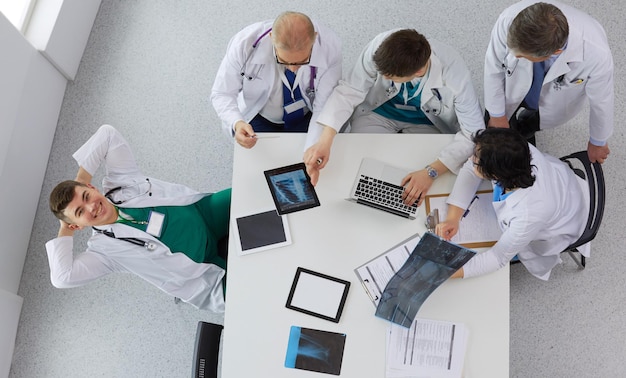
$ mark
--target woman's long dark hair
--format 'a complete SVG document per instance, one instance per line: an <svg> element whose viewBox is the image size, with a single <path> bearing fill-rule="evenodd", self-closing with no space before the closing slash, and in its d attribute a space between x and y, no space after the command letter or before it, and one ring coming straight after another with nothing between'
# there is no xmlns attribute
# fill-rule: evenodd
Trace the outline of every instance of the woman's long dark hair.
<svg viewBox="0 0 626 378"><path fill-rule="evenodd" d="M515 130L506 128L487 128L478 132L472 137L475 144L474 162L479 172L487 179L495 181L506 190L517 188L526 188L532 186L536 178L532 173L531 156L528 143L520 133Z"/></svg>

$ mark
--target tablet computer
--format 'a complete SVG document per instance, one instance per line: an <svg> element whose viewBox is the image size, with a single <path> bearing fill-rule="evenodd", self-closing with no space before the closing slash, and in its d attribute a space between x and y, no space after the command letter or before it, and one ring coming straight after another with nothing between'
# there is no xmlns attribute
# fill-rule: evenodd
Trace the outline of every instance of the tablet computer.
<svg viewBox="0 0 626 378"><path fill-rule="evenodd" d="M319 199L311 182L304 163L295 164L266 171L264 173L278 213L282 215L315 207L320 205Z"/></svg>
<svg viewBox="0 0 626 378"><path fill-rule="evenodd" d="M285 215L279 215L275 209L270 210L248 215L233 218L234 234L237 247L237 251L239 255L244 255L276 248L292 244L289 226Z"/></svg>
<svg viewBox="0 0 626 378"><path fill-rule="evenodd" d="M294 279L286 304L287 308L301 312L337 323L338 323L346 301L350 285L349 281L344 280L307 269L298 266Z"/></svg>

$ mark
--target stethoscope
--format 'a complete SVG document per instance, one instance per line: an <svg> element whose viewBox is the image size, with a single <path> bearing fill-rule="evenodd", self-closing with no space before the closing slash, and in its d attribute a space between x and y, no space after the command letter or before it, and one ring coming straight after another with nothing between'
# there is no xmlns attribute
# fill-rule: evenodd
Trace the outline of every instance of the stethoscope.
<svg viewBox="0 0 626 378"><path fill-rule="evenodd" d="M121 238L116 237L112 231L102 230L95 227L92 227L95 231L106 236L119 240L125 241L139 246L145 247L149 251L155 250L157 246L156 243L142 240L137 238L129 238L125 237ZM110 189L105 195L106 198L114 204L117 205L123 204L125 202L130 200L147 194L150 196L152 195L151 188L152 190L152 185L148 177L145 181L149 184L148 189L144 192L136 195L130 198L118 201L112 200L112 194L121 190L128 188L135 187L135 186L139 187L143 182L138 183L133 185L125 186L124 187L120 186Z"/></svg>
<svg viewBox="0 0 626 378"><path fill-rule="evenodd" d="M151 191L152 187L152 183L150 182L149 178L145 178L148 184L148 189L144 192L134 196L133 197L118 201L113 200L112 194L121 190L137 186L138 188L143 182L138 183L133 185L125 186L124 187L120 186L111 189L105 193L105 197L114 204L117 205L123 204L123 203L133 199L147 194L152 197L152 193Z"/></svg>
<svg viewBox="0 0 626 378"><path fill-rule="evenodd" d="M251 75L246 75L245 70L247 64L256 50L256 48L259 44L262 39L271 32L272 28L269 28L264 32L256 39L252 45L252 50L248 56L246 58L242 66L240 74L243 78L244 77L250 81L254 79L258 74L259 69L260 71L260 67L258 68L256 74L255 72L254 77Z"/></svg>
<svg viewBox="0 0 626 378"><path fill-rule="evenodd" d="M137 238L122 237L118 238L112 231L102 230L95 227L92 227L95 231L106 236L119 240L125 241L139 246L144 247L149 251L155 250L157 246L156 243L142 240Z"/></svg>
<svg viewBox="0 0 626 378"><path fill-rule="evenodd" d="M245 60L241 68L240 75L250 81L257 78L259 72L261 68L260 65L256 71L253 75L247 74L245 73L245 69L247 64L256 50L262 39L271 32L272 28L269 28L264 32L256 39L252 45L252 50ZM306 96L308 97L311 103L313 103L315 96L315 91L314 80L316 77L316 67L310 66L311 73L310 77L309 86L305 91Z"/></svg>

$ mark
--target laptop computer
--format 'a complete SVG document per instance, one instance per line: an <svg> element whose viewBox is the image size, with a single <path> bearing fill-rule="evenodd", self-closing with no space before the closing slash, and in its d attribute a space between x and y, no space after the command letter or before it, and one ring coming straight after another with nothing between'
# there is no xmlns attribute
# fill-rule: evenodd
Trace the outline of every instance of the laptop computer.
<svg viewBox="0 0 626 378"><path fill-rule="evenodd" d="M367 157L363 158L348 200L368 206L410 219L415 219L415 215L417 210L417 202L409 206L405 204L402 198L402 194L404 189L401 185L402 180L410 171L406 169L395 167L381 161Z"/></svg>

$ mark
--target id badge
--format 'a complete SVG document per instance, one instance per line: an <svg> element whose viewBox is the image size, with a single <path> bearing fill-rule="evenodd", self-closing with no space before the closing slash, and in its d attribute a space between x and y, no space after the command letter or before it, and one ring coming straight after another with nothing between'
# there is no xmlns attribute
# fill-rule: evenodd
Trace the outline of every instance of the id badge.
<svg viewBox="0 0 626 378"><path fill-rule="evenodd" d="M302 99L300 99L288 105L284 105L284 109L287 114L290 114L298 110L302 109L307 106L306 105L305 101Z"/></svg>
<svg viewBox="0 0 626 378"><path fill-rule="evenodd" d="M396 108L400 110L413 111L417 111L417 107L411 105L399 104L394 104Z"/></svg>
<svg viewBox="0 0 626 378"><path fill-rule="evenodd" d="M164 221L165 215L161 213L155 211L151 211L149 216L148 223L146 230L147 233L158 238L161 234L162 228Z"/></svg>

